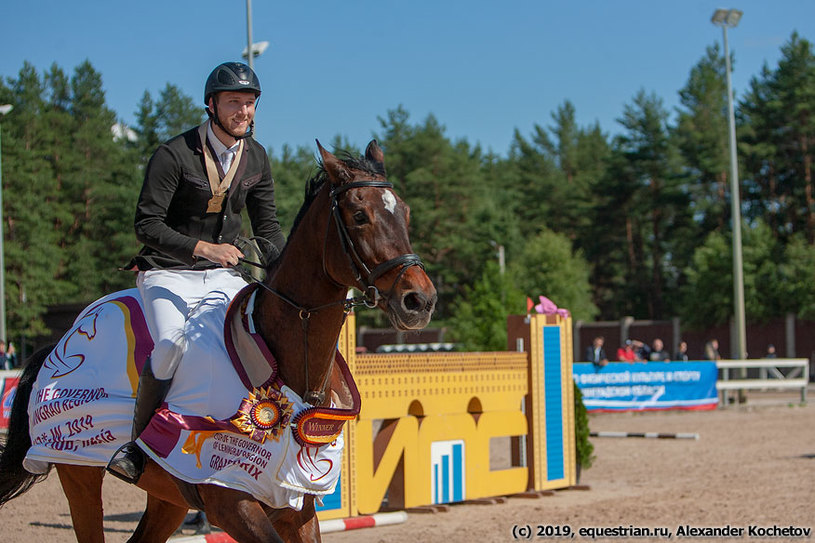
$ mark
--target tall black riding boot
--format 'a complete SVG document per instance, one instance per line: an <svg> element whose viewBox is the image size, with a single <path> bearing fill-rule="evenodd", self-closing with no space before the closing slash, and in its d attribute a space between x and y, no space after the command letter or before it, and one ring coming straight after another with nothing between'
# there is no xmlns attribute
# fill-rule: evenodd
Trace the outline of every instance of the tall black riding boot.
<svg viewBox="0 0 815 543"><path fill-rule="evenodd" d="M135 442L141 433L148 425L155 411L163 402L169 389L172 379L162 380L158 379L153 375L149 357L140 375L134 411L133 427L130 441L118 449L107 465L107 471L118 478L135 485L143 473L146 461L146 455Z"/></svg>

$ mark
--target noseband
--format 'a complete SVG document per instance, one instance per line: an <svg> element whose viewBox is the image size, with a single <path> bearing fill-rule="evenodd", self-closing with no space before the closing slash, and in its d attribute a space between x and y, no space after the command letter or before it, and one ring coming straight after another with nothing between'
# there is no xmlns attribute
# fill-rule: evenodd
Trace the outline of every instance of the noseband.
<svg viewBox="0 0 815 543"><path fill-rule="evenodd" d="M330 193L330 208L337 230L343 252L346 256L358 285L364 294L364 303L367 308L375 308L381 297L379 290L375 285L377 279L394 268L401 268L389 290L384 294L387 300L406 271L413 266L418 266L424 270L424 265L418 255L412 253L404 254L379 264L371 270L358 253L346 226L341 217L338 201L338 196L352 189L366 187L392 189L394 184L386 181L366 180L360 180L333 188ZM323 271L334 283L341 284L329 276L326 266L326 247L328 236L324 239L323 260Z"/></svg>

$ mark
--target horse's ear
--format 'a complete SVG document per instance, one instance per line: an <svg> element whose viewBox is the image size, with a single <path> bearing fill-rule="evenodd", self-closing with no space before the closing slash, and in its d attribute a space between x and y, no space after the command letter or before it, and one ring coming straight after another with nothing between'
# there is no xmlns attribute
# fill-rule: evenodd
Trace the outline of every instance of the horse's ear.
<svg viewBox="0 0 815 543"><path fill-rule="evenodd" d="M333 185L340 185L349 182L353 177L351 173L342 161L340 160L331 153L323 148L318 140L315 140L317 144L323 166Z"/></svg>
<svg viewBox="0 0 815 543"><path fill-rule="evenodd" d="M380 164L384 167L384 154L377 141L374 138L368 145L366 149L365 154L366 159L373 161Z"/></svg>

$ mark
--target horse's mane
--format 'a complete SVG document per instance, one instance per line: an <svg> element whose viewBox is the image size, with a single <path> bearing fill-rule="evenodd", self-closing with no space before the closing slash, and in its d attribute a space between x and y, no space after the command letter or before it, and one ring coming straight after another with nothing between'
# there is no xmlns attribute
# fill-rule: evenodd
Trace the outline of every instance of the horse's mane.
<svg viewBox="0 0 815 543"><path fill-rule="evenodd" d="M295 218L287 239L290 239L294 234L303 218L321 190L328 180L328 174L321 160L318 164L318 169L315 175L308 180L305 185L305 194L304 201ZM362 156L357 157L353 155L348 151L341 151L336 154L348 169L359 171L373 175L385 176L385 169L383 164L368 159ZM279 258L272 264L267 272L272 271L282 259L283 254L288 246L288 243L281 253L281 258Z"/></svg>

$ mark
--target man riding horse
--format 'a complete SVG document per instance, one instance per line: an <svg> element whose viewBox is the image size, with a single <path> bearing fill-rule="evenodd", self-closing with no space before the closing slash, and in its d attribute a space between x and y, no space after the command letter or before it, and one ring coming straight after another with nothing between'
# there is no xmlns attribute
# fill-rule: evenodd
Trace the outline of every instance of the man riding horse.
<svg viewBox="0 0 815 543"><path fill-rule="evenodd" d="M136 237L145 245L128 267L138 271L136 283L143 300L145 316L155 346L140 375L134 413L132 440L117 451L106 469L115 476L132 484L138 482L145 466L145 454L134 442L148 424L154 412L163 402L185 347L184 325L191 311L210 292L221 291L231 297L247 284L233 268L244 255L235 245L241 228L241 211L247 207L253 231L270 262L279 256L286 241L276 215L274 186L267 154L262 146L252 138L255 110L261 89L257 76L247 65L228 61L216 67L206 80L204 95L208 120L160 145L149 162L136 210L135 225Z"/></svg>

